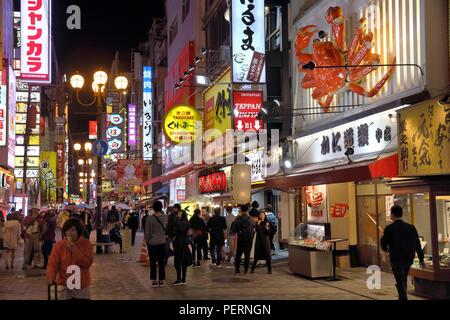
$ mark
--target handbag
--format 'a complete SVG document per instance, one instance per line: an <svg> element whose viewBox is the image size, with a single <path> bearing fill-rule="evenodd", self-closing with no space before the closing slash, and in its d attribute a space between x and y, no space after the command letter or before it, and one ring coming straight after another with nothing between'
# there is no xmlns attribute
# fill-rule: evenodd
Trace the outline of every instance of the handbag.
<svg viewBox="0 0 450 320"><path fill-rule="evenodd" d="M167 236L166 238L166 242L165 246L166 258L168 258L172 256L174 256L174 252L170 247L171 241ZM154 216L157 221L161 226L166 234L167 234L167 230L163 224L160 220L155 214Z"/></svg>

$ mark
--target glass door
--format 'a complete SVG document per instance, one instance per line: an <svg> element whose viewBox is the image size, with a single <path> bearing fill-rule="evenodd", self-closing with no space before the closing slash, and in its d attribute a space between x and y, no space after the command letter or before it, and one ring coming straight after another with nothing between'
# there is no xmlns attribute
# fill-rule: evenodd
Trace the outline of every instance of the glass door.
<svg viewBox="0 0 450 320"><path fill-rule="evenodd" d="M377 231L376 196L359 196L357 199L358 229L358 251L360 264L365 266L378 265L378 238Z"/></svg>

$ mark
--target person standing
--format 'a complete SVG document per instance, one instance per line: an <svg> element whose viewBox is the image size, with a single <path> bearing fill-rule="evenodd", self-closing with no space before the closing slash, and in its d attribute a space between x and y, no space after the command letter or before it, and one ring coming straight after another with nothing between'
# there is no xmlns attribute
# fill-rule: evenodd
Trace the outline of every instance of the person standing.
<svg viewBox="0 0 450 320"><path fill-rule="evenodd" d="M254 273L258 260L266 260L269 275L272 274L271 259L271 246L270 239L271 229L271 225L265 213L261 212L255 227L256 240L255 245L255 251L253 263L251 273Z"/></svg>
<svg viewBox="0 0 450 320"><path fill-rule="evenodd" d="M214 208L214 216L210 218L207 224L207 229L210 235L210 248L211 252L212 266L216 265L217 267L221 267L222 255L222 248L224 244L225 233L227 229L226 219L220 215L222 209L218 208Z"/></svg>
<svg viewBox="0 0 450 320"><path fill-rule="evenodd" d="M137 212L132 212L132 213L128 220L127 225L130 230L131 230L131 237L132 235L131 242L132 246L134 246L136 237L136 234L139 227L139 216Z"/></svg>
<svg viewBox="0 0 450 320"><path fill-rule="evenodd" d="M6 249L6 254L5 259L6 269L14 269L15 254L20 240L21 228L19 221L15 220L13 215L9 214L7 217L7 221L4 224L4 241L3 245Z"/></svg>
<svg viewBox="0 0 450 320"><path fill-rule="evenodd" d="M145 230L145 223L147 222L145 222L149 215L149 210L147 209L145 209L144 214L141 220L141 229L143 233Z"/></svg>
<svg viewBox="0 0 450 320"><path fill-rule="evenodd" d="M175 236L173 240L174 254L174 264L177 274L177 280L172 284L176 286L183 285L187 282L186 281L187 267L192 265L192 254L189 249L188 242L188 236L189 224L186 211L182 209L178 214L177 218L174 223L174 232Z"/></svg>
<svg viewBox="0 0 450 320"><path fill-rule="evenodd" d="M39 209L35 208L28 211L29 215L23 220L24 234L23 232L25 242L24 247L24 257L23 270L31 266L34 260L34 266L38 268L40 261L40 247L39 240L40 236Z"/></svg>
<svg viewBox="0 0 450 320"><path fill-rule="evenodd" d="M55 210L51 210L44 216L43 223L43 227L41 235L42 247L42 251L44 260L44 264L42 269L46 269L48 264L48 259L52 251L55 242L56 232L56 214Z"/></svg>
<svg viewBox="0 0 450 320"><path fill-rule="evenodd" d="M93 249L89 240L82 237L83 230L83 226L80 220L75 218L71 218L64 223L63 230L65 238L57 243L51 253L48 264L47 273L47 279L48 285L56 284L65 287L65 300L90 300L90 292L89 287L91 283L91 278L89 270L93 263ZM77 266L80 270L80 288L67 288L67 279L73 274L72 266Z"/></svg>
<svg viewBox="0 0 450 320"><path fill-rule="evenodd" d="M278 220L277 216L273 213L271 205L267 205L265 209L268 221L269 221L271 227L269 236L270 238L270 242L272 253L273 256L275 253L275 246L273 241L274 237L277 232L278 228Z"/></svg>
<svg viewBox="0 0 450 320"><path fill-rule="evenodd" d="M407 280L410 268L417 252L421 267L425 269L424 255L417 230L414 226L404 222L402 219L403 211L402 207L398 206L393 206L391 209L391 220L394 222L385 228L384 233L380 241L382 250L389 253L392 270L396 281L396 287L398 292L399 300L408 300L407 295Z"/></svg>
<svg viewBox="0 0 450 320"><path fill-rule="evenodd" d="M109 234L111 242L119 244L120 250L120 254L124 253L123 252L123 244L121 232L119 224L117 224L113 226L114 227L110 230Z"/></svg>
<svg viewBox="0 0 450 320"><path fill-rule="evenodd" d="M248 213L249 209L248 205L241 205L241 215L234 220L233 228L233 232L237 234L237 251L235 259L235 273L238 274L240 273L240 266L241 262L242 254L244 254L244 273L247 275L250 261L250 256L252 245L253 238L254 234L254 226Z"/></svg>
<svg viewBox="0 0 450 320"><path fill-rule="evenodd" d="M202 245L202 249L203 255L202 259L205 260L210 260L210 258L208 256L209 248L208 243L208 239L207 224L210 218L210 216L208 212L204 207L202 210L201 219L203 220L202 225L203 234L202 241L203 239Z"/></svg>
<svg viewBox="0 0 450 320"><path fill-rule="evenodd" d="M159 201L155 201L153 205L154 214L146 219L145 233L144 235L146 242L148 245L148 250L150 257L150 278L152 281L152 285L154 288L158 287L165 287L165 264L166 254L167 232L168 217L162 212L163 204ZM159 277L159 281L157 281L157 272Z"/></svg>
<svg viewBox="0 0 450 320"><path fill-rule="evenodd" d="M206 227L204 226L204 222L201 217L201 213L200 209L195 209L194 214L189 221L189 223L192 229L192 237L193 241L192 246L192 251L194 264L194 268L196 267L200 267L201 264L200 261L202 257L202 250L204 242L203 240L204 234L206 231Z"/></svg>

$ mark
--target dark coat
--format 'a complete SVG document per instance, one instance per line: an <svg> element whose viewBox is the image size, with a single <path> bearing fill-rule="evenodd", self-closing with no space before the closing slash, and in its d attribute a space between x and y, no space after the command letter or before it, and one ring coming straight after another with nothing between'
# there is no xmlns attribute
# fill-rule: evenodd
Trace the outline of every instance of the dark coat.
<svg viewBox="0 0 450 320"><path fill-rule="evenodd" d="M210 234L210 243L214 245L219 245L223 246L224 244L224 232L226 231L227 227L226 221L225 217L223 217L219 215L214 215L214 216L210 218L207 224L207 229Z"/></svg>
<svg viewBox="0 0 450 320"><path fill-rule="evenodd" d="M170 213L168 217L167 234L170 238L174 238L175 236L175 226L174 226L177 219L177 215L174 213Z"/></svg>
<svg viewBox="0 0 450 320"><path fill-rule="evenodd" d="M389 252L391 263L399 263L412 264L416 253L420 261L424 261L424 255L416 228L412 225L404 222L401 219L387 226L384 230L384 234L380 240L383 251Z"/></svg>
<svg viewBox="0 0 450 320"><path fill-rule="evenodd" d="M256 235L255 248L254 254L255 254L254 260L271 260L271 244L269 234L270 236L271 228L270 222L266 220L255 226ZM268 223L268 225L265 224Z"/></svg>
<svg viewBox="0 0 450 320"><path fill-rule="evenodd" d="M187 240L188 238L187 234L190 227L188 222L186 221L175 220L173 224L174 230L174 234L175 236L173 241L174 253L174 263L175 267L180 266L187 267L192 265L192 255L188 246Z"/></svg>
<svg viewBox="0 0 450 320"><path fill-rule="evenodd" d="M127 225L129 229L133 230L137 230L139 226L139 218L137 213L133 213L129 218L127 222Z"/></svg>
<svg viewBox="0 0 450 320"><path fill-rule="evenodd" d="M255 228L254 224L248 214L244 214L236 218L233 224L232 232L238 235L238 240L239 242L246 241L244 242L252 241L254 233L254 228Z"/></svg>
<svg viewBox="0 0 450 320"><path fill-rule="evenodd" d="M203 237L206 235L207 231L207 225L205 221L197 215L193 215L189 221L189 223L192 229L193 229L194 237Z"/></svg>

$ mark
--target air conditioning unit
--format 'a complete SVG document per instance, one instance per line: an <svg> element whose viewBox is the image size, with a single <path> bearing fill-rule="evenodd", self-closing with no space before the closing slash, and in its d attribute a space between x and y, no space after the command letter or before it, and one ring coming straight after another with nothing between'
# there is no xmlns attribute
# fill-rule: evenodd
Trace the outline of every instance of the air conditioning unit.
<svg viewBox="0 0 450 320"><path fill-rule="evenodd" d="M221 46L220 49L220 58L219 58L221 62L226 62L230 61L231 57L231 51L230 46Z"/></svg>

